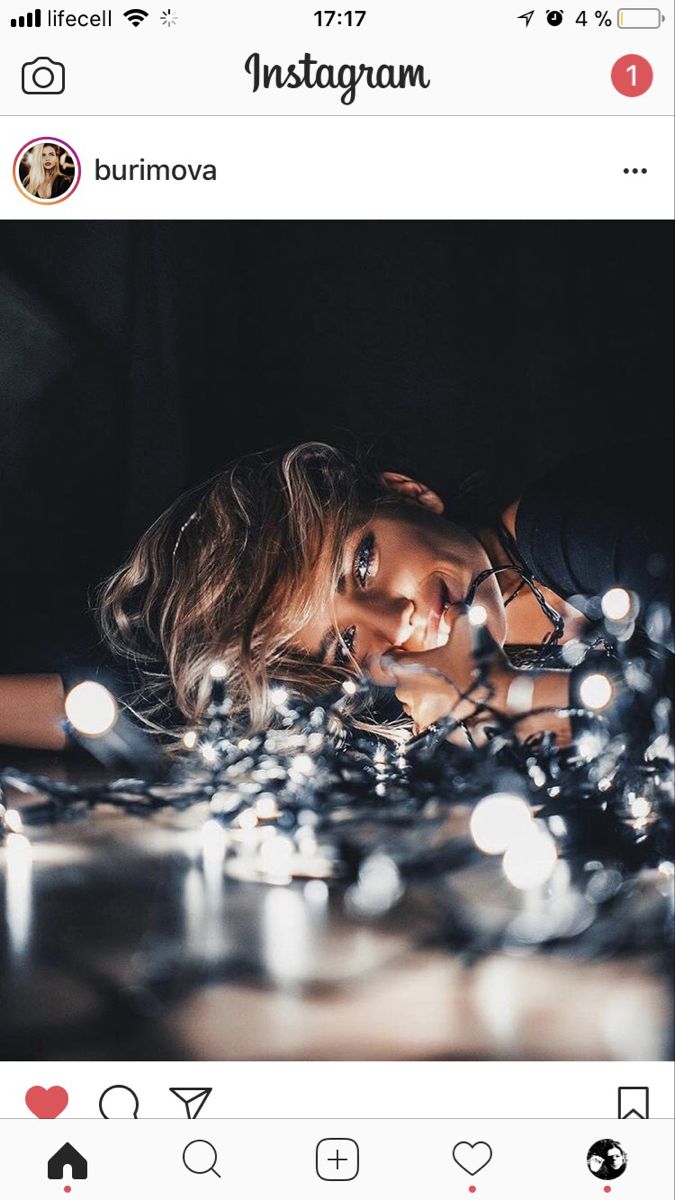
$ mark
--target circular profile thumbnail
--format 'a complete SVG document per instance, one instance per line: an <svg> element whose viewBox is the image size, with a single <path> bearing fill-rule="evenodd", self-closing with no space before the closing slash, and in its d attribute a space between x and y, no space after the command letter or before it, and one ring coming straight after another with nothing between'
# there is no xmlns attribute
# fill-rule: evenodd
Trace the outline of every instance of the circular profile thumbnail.
<svg viewBox="0 0 675 1200"><path fill-rule="evenodd" d="M80 182L81 166L78 155L68 143L59 138L40 137L32 140L21 147L14 160L13 175L17 188L28 200L44 205L53 205L68 199L75 191Z"/></svg>
<svg viewBox="0 0 675 1200"><path fill-rule="evenodd" d="M587 1155L587 1164L590 1171L596 1178L604 1180L615 1180L625 1172L627 1165L627 1155L619 1143L610 1139L603 1139L593 1144L590 1148Z"/></svg>

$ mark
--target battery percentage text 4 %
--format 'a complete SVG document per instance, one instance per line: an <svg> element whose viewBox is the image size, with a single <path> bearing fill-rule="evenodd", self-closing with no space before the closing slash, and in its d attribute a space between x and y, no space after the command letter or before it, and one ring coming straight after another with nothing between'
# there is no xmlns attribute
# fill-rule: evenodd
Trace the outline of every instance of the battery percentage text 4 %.
<svg viewBox="0 0 675 1200"><path fill-rule="evenodd" d="M596 25L600 28L612 26L613 22L612 18L607 10L599 10L593 11L581 10L575 20L575 24L585 27L589 25ZM562 25L564 20L564 9L546 9L544 14L547 24L551 27L556 28ZM531 10L519 15L517 19L525 22L525 28L529 27L537 10Z"/></svg>

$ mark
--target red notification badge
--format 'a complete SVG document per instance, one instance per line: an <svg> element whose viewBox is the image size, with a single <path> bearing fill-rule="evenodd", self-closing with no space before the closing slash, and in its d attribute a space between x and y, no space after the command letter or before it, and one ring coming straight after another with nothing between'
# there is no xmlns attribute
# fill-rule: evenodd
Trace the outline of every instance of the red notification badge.
<svg viewBox="0 0 675 1200"><path fill-rule="evenodd" d="M629 54L623 56L616 61L612 69L611 76L613 85L618 92L627 97L639 97L648 91L652 84L654 76L653 70L648 60L638 54Z"/></svg>

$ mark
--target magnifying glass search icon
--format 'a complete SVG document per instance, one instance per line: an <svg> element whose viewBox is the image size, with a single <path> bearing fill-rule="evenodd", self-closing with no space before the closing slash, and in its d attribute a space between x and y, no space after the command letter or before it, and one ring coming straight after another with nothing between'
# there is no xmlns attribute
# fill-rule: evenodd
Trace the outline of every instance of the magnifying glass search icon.
<svg viewBox="0 0 675 1200"><path fill-rule="evenodd" d="M217 1152L215 1148L210 1142L199 1139L190 1142L185 1148L182 1156L185 1167L192 1173L200 1175L213 1172L220 1180L221 1176L215 1169L217 1158Z"/></svg>

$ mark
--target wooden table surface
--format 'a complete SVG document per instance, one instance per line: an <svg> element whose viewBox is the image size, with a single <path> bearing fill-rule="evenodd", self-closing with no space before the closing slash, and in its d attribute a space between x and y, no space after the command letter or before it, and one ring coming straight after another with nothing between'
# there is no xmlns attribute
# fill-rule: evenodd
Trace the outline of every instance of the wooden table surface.
<svg viewBox="0 0 675 1200"><path fill-rule="evenodd" d="M670 1055L670 987L653 954L605 954L589 959L570 945L565 952L491 952L472 961L452 949L442 885L415 886L382 918L351 915L344 903L344 884L273 886L230 878L205 841L206 805L181 813L166 811L148 820L103 808L83 821L29 828L27 841L11 836L0 850L0 1057L7 1059L525 1059L657 1059ZM494 862L453 879L453 887L482 895L485 921L514 901L513 889L503 889ZM76 780L93 768L78 758L3 753L0 762Z"/></svg>

